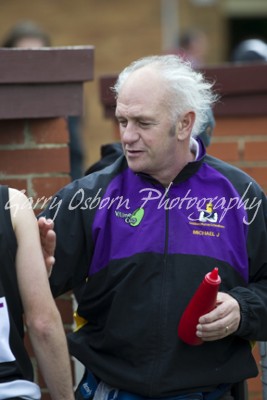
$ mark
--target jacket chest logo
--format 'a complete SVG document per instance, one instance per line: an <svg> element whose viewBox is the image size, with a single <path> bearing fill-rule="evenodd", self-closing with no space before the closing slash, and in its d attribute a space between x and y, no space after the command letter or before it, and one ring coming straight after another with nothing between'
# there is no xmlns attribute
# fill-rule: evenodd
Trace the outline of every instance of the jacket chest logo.
<svg viewBox="0 0 267 400"><path fill-rule="evenodd" d="M142 208L138 208L131 213L126 213L119 211L116 210L115 212L115 216L123 219L125 223L133 227L134 227L138 226L141 222L144 216L144 209Z"/></svg>

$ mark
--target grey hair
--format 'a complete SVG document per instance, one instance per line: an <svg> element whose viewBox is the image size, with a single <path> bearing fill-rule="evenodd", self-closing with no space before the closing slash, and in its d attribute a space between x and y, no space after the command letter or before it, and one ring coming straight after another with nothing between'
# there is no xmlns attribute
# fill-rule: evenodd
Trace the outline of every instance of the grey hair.
<svg viewBox="0 0 267 400"><path fill-rule="evenodd" d="M208 113L217 99L217 95L212 91L213 83L206 80L203 74L192 69L190 63L175 55L156 55L142 58L133 62L120 73L112 90L117 98L125 81L134 71L148 66L153 68L159 72L167 84L167 88L171 95L169 102L169 106L171 115L174 120L185 113L191 111L195 112L196 118L192 133L195 137L201 132L201 128L207 121L208 117Z"/></svg>

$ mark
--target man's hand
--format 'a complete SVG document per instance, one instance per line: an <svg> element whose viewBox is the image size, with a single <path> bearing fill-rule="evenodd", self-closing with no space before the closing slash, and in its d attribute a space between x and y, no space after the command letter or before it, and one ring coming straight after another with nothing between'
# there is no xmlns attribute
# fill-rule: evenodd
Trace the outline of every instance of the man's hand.
<svg viewBox="0 0 267 400"><path fill-rule="evenodd" d="M43 254L44 260L46 265L48 276L50 276L52 271L52 268L55 262L54 253L55 253L56 241L56 235L53 229L54 228L54 224L53 220L49 219L48 220L44 217L40 217L38 220L38 224L39 228L40 238Z"/></svg>
<svg viewBox="0 0 267 400"><path fill-rule="evenodd" d="M231 296L223 292L219 292L217 298L217 303L216 308L209 313L205 315L200 317L199 322L197 326L197 330L196 335L204 341L211 341L220 339L225 337L233 333L238 329L241 317L240 312L240 308L238 302Z"/></svg>

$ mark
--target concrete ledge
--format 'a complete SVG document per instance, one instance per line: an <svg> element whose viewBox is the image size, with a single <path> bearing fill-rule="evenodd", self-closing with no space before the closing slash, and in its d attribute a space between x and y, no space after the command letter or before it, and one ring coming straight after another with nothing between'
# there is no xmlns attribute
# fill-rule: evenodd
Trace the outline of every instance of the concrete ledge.
<svg viewBox="0 0 267 400"><path fill-rule="evenodd" d="M43 48L30 50L26 49L0 49L0 119L36 118L51 117L57 117L75 115L81 115L83 111L83 82L93 80L94 62L94 46L79 47Z"/></svg>

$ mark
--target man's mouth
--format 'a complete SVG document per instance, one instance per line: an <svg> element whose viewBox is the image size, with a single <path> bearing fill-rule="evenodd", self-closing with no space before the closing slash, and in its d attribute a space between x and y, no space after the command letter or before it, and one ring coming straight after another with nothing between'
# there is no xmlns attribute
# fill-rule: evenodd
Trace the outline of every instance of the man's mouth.
<svg viewBox="0 0 267 400"><path fill-rule="evenodd" d="M126 155L128 158L129 159L133 159L137 158L136 159L140 157L143 153L141 150L126 150Z"/></svg>

